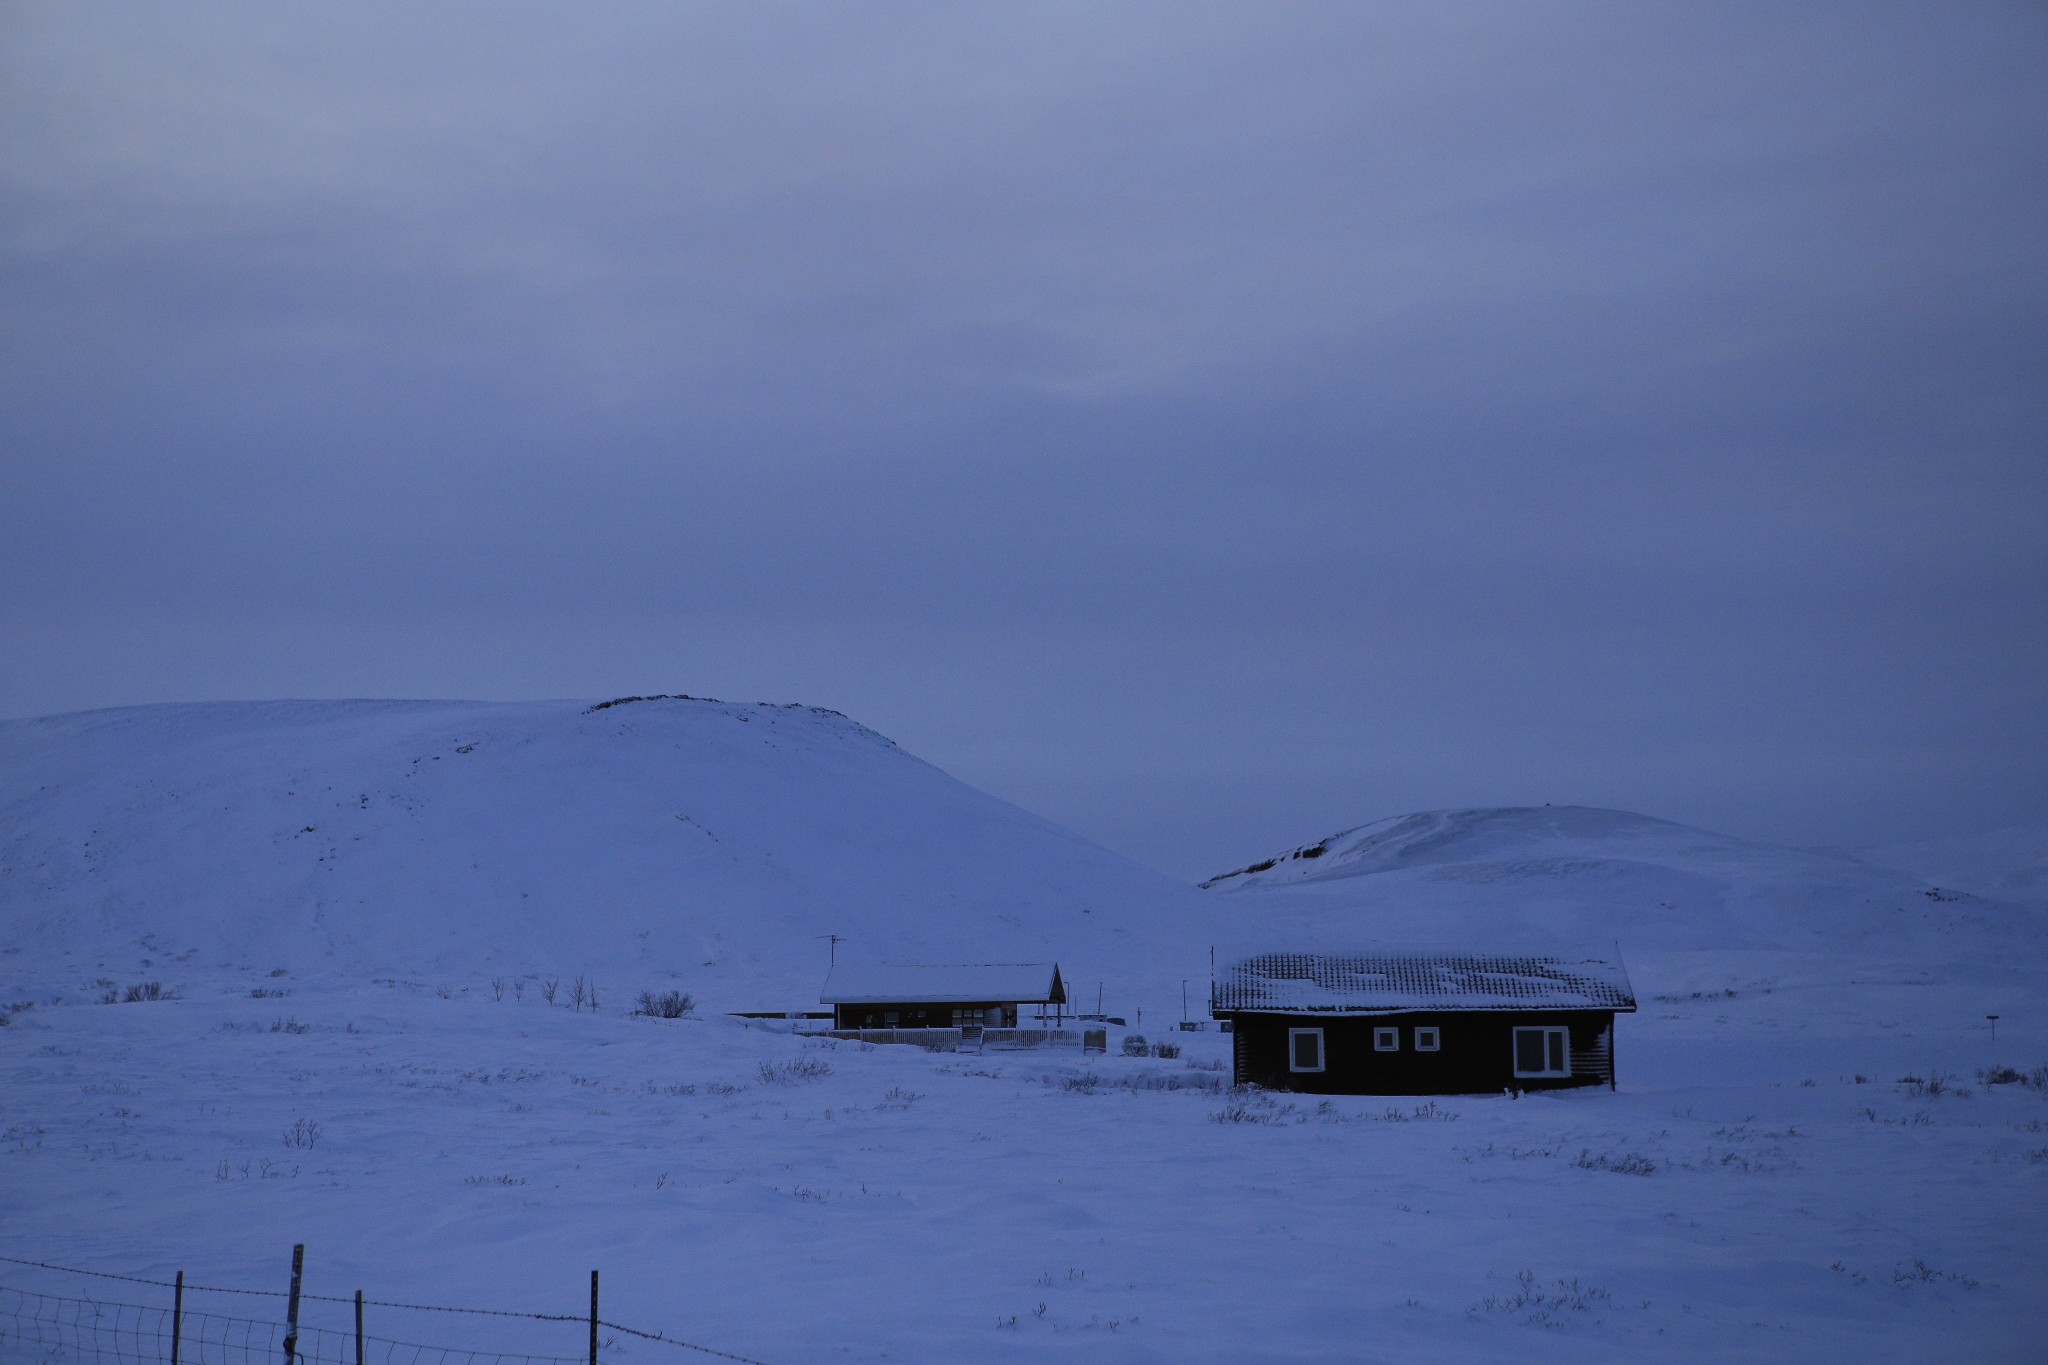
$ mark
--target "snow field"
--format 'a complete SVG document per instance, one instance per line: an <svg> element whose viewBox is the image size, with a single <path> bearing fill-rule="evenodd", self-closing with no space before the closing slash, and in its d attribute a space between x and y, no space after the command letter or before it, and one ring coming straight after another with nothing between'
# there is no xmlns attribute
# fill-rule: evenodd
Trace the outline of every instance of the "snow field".
<svg viewBox="0 0 2048 1365"><path fill-rule="evenodd" d="M1223 1093L1225 1035L1152 1032L1187 1049L1179 1060L1050 1053L955 1055L796 1038L714 1017L669 1021L625 1016L632 983L605 983L598 1013L453 980L361 982L213 972L164 976L179 999L102 1006L89 986L17 1014L0 1034L0 1254L213 1285L283 1288L291 1243L307 1242L309 1292L576 1314L599 1267L607 1318L766 1360L1190 1361L2036 1360L2048 1261L2035 1230L2048 1193L2048 1093L2027 1084L1980 1085L1971 1062L1995 1056L2022 1070L2048 1060L2047 1041L2009 1025L1996 1045L1956 1023L1968 1002L1909 986L1854 995L1891 1030L1846 1025L1823 987L1656 1002L1621 1022L1623 1088L1524 1098L1337 1099ZM576 1355L580 1328L385 1312L370 1329L407 1340ZM0 1283L77 1295L81 1281L7 1266ZM620 1339L607 1360L694 1359L675 1347Z"/></svg>

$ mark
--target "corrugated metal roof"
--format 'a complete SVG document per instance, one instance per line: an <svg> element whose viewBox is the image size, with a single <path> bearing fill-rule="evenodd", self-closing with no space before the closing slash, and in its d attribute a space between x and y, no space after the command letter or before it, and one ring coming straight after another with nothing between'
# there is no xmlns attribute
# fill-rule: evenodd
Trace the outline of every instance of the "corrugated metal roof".
<svg viewBox="0 0 2048 1365"><path fill-rule="evenodd" d="M905 964L889 965L851 964L832 968L820 998L827 1004L858 1004L975 1002L994 1003L1041 1003L1054 1000L1057 964L991 964L967 965Z"/></svg>
<svg viewBox="0 0 2048 1365"><path fill-rule="evenodd" d="M1631 1011L1636 1007L1632 989L1618 954L1494 955L1459 953L1359 952L1265 952L1238 957L1218 966L1211 1012L1292 1012L1374 1013L1421 1010L1587 1009Z"/></svg>

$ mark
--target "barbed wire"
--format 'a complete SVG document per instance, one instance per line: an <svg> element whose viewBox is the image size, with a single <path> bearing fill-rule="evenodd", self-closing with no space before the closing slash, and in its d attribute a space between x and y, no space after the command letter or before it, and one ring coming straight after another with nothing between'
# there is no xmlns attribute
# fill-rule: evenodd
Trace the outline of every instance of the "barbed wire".
<svg viewBox="0 0 2048 1365"><path fill-rule="evenodd" d="M588 1314L556 1314L407 1303L364 1298L359 1302L366 1307L509 1318L534 1321L587 1324L593 1321ZM691 1342L663 1332L651 1332L599 1319L597 1326L634 1337L748 1365L766 1365L762 1361ZM178 1288L177 1282L70 1267L29 1259L0 1255L0 1262L67 1274L173 1290ZM287 1291L199 1285L186 1281L183 1291L288 1299ZM354 1297L299 1293L300 1300L353 1306L359 1301ZM390 1345L465 1354L455 1348L423 1347L394 1342ZM573 1362L579 1358L517 1357L537 1361L567 1360ZM90 1300L64 1300L38 1295L56 1302L94 1303ZM515 1358L482 1353L466 1353L508 1360ZM107 1305L114 1307L140 1307L131 1305ZM168 1310L148 1309L140 1311L164 1312Z"/></svg>

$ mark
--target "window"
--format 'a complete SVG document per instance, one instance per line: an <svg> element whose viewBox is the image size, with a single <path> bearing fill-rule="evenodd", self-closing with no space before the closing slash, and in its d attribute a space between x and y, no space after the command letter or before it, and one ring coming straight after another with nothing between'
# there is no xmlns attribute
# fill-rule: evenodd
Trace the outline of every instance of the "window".
<svg viewBox="0 0 2048 1365"><path fill-rule="evenodd" d="M1562 1077L1570 1075L1568 1031L1561 1027L1518 1027L1513 1030L1513 1051L1514 1073L1515 1077Z"/></svg>
<svg viewBox="0 0 2048 1365"><path fill-rule="evenodd" d="M1414 1029L1414 1049L1419 1052L1431 1052L1440 1050L1440 1030L1434 1026L1419 1026Z"/></svg>
<svg viewBox="0 0 2048 1365"><path fill-rule="evenodd" d="M1374 1027L1374 1050L1379 1051L1399 1051L1399 1029L1395 1027Z"/></svg>
<svg viewBox="0 0 2048 1365"><path fill-rule="evenodd" d="M1297 1028L1288 1030L1288 1042L1289 1068L1291 1072L1321 1072L1325 1070L1324 1031L1319 1028Z"/></svg>

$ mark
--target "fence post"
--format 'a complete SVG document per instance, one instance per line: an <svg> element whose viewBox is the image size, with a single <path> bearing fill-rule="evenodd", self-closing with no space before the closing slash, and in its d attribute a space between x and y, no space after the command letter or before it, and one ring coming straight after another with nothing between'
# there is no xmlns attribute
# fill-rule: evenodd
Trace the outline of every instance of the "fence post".
<svg viewBox="0 0 2048 1365"><path fill-rule="evenodd" d="M297 1353L298 1323L304 1248L304 1244L295 1244L293 1251L292 1268L287 1316L287 1333L284 1340L285 1365L294 1365Z"/></svg>
<svg viewBox="0 0 2048 1365"><path fill-rule="evenodd" d="M599 1318L599 1272L594 1269L591 1273L589 1350L589 1365L597 1365Z"/></svg>
<svg viewBox="0 0 2048 1365"><path fill-rule="evenodd" d="M170 1365L180 1365L182 1317L182 1306L184 1273L180 1269L175 1276Z"/></svg>
<svg viewBox="0 0 2048 1365"><path fill-rule="evenodd" d="M355 1365L364 1365L363 1293L359 1288L355 1293L354 1306L355 1346Z"/></svg>

